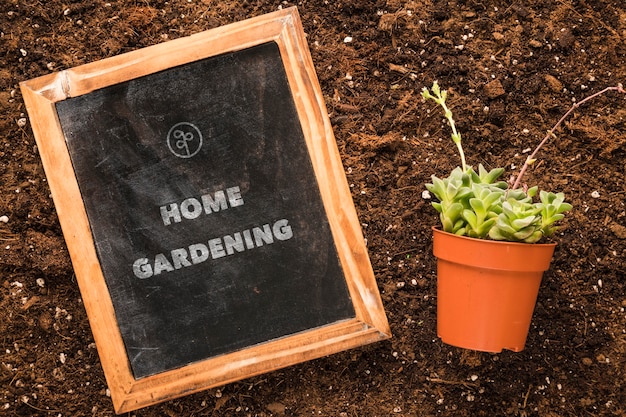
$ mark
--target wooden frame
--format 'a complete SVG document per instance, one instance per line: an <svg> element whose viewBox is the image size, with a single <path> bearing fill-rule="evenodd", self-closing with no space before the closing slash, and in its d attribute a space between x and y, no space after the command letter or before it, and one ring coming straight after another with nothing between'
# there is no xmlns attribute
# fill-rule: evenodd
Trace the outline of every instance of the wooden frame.
<svg viewBox="0 0 626 417"><path fill-rule="evenodd" d="M390 337L390 331L371 266L315 71L296 9L290 8L103 60L23 82L21 88L88 316L116 412L122 413L192 393ZM278 44L330 226L356 314L354 319L346 320L191 364L180 368L138 379L134 379L119 330L112 302L99 262L88 219L55 105L59 101L83 95L99 89L201 59L258 45L270 41Z"/></svg>

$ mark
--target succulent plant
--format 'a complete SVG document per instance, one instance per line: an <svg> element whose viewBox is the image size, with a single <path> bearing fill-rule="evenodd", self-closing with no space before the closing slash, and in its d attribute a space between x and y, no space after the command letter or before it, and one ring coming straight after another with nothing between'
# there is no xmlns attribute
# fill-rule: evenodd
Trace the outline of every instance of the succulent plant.
<svg viewBox="0 0 626 417"><path fill-rule="evenodd" d="M452 111L446 106L447 92L441 89L435 80L431 89L424 87L421 94L425 100L432 100L442 107L446 118L452 130L451 137L461 157L461 166L453 169L448 177L442 178L432 175L432 183L427 183L426 188L438 199L431 205L439 212L443 230L450 233L476 238L516 242L535 243L545 237L551 236L559 228L555 223L563 219L564 213L572 209L572 204L566 203L563 192L556 193L537 190L537 186L519 188L521 179L527 168L535 162L537 152L549 139L555 136L554 132L568 115L583 103L608 91L615 90L621 93L626 93L621 84L615 87L609 87L588 97L577 103L548 131L547 135L528 158L511 186L506 182L497 180L504 173L504 168L496 168L489 171L479 164L478 173L470 166L466 165L465 155L463 151L461 135L456 128Z"/></svg>

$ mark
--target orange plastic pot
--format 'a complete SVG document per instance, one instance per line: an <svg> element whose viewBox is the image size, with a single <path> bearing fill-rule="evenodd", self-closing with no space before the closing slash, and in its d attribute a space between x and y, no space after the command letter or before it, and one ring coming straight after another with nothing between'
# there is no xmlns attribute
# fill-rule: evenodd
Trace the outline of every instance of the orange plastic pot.
<svg viewBox="0 0 626 417"><path fill-rule="evenodd" d="M495 241L462 237L433 228L433 252L437 259L437 327L438 335L444 343L468 349L490 352L501 352L504 348L517 352L524 349L543 273L548 270L556 244L530 244Z"/></svg>

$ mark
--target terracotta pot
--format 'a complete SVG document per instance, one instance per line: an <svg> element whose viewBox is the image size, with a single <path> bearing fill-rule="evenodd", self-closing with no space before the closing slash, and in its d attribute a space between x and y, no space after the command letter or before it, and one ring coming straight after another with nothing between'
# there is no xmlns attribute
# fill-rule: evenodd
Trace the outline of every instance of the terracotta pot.
<svg viewBox="0 0 626 417"><path fill-rule="evenodd" d="M433 253L438 258L437 267L438 290L437 309L437 323L438 335L444 343L468 349L490 352L501 352L504 348L517 352L524 349L537 296L543 273L549 267L556 244L530 244L495 241L462 237L433 228Z"/></svg>

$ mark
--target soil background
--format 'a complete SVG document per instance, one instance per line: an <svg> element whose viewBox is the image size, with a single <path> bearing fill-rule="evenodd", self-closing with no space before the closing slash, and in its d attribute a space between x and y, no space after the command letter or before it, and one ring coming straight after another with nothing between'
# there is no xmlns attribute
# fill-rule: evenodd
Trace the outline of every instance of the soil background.
<svg viewBox="0 0 626 417"><path fill-rule="evenodd" d="M132 412L128 416L544 416L626 416L626 169L625 99L614 91L577 110L542 153L525 180L548 190L563 190L574 208L556 237L558 245L551 269L545 273L525 351L494 354L469 351L442 344L436 333L436 269L430 227L438 223L438 216L422 193L432 174L443 176L459 161L440 110L420 98L420 90L436 80L450 92L449 103L455 114L470 165L504 166L512 176L555 121L575 102L592 93L626 80L626 6L622 0L435 1L431 0L303 0L299 2L239 0L106 1L102 0L0 0L0 217L0 267L0 416L109 416L114 414L103 373L18 86L18 82L294 5L298 5L394 338Z"/></svg>

